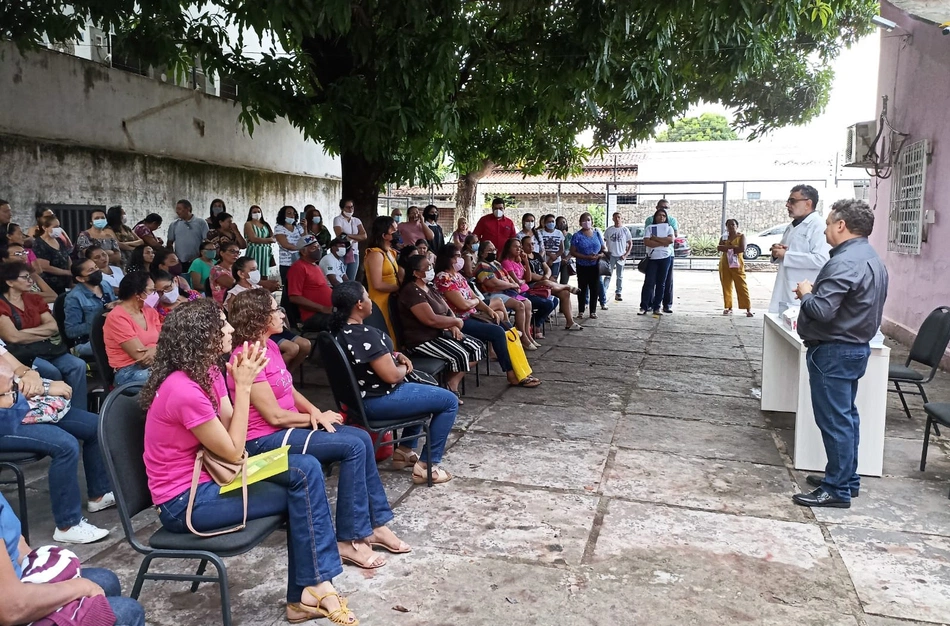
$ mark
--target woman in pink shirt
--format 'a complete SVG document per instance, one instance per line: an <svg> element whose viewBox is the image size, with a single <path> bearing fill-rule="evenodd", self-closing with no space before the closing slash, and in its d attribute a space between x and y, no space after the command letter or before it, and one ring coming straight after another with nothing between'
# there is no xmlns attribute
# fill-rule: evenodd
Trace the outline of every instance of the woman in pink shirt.
<svg viewBox="0 0 950 626"><path fill-rule="evenodd" d="M234 387L233 405L218 363L221 354L231 352L233 329L212 299L199 299L182 305L169 315L160 338L151 376L141 392L140 401L147 410L144 457L151 495L164 528L175 533L189 533L186 515L196 454L202 447L229 461L238 461L245 450L252 384L268 364L268 355L260 344L249 345L226 366ZM291 567L288 578L286 617L292 624L327 616L334 624L355 625L358 621L331 583L333 577L343 572L334 537L321 464L308 455L289 454L289 471L248 486L248 520L279 514L288 515L287 549ZM240 524L244 514L242 498L222 497L216 484L203 471L195 492L191 523L198 533Z"/></svg>
<svg viewBox="0 0 950 626"><path fill-rule="evenodd" d="M410 552L410 547L385 526L394 518L378 473L372 441L366 432L356 427L342 425L343 418L339 413L320 410L294 388L291 372L285 366L278 347L269 337L283 327L283 313L272 296L264 290L248 290L232 298L229 305L230 319L235 328L235 355L240 354L250 342L266 345L269 362L252 384L247 447L249 454L257 454L289 444L293 453L308 454L323 463L341 462L336 517L336 535L339 553L345 562L367 569L383 566L387 561L374 553L373 548L377 546L395 554ZM232 387L234 382L230 376L227 383Z"/></svg>

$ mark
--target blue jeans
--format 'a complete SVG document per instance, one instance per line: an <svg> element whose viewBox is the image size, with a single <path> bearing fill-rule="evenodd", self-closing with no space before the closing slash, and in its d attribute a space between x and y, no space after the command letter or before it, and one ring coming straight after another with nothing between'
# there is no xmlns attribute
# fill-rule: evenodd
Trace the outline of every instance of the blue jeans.
<svg viewBox="0 0 950 626"><path fill-rule="evenodd" d="M350 541L362 539L371 535L374 528L385 525L394 518L377 469L372 441L368 433L358 427L337 425L335 433L294 427L288 439L292 454L308 454L324 464L340 461L340 473L337 491L336 536L338 541ZM282 430L246 442L248 454L253 455L279 448L282 444L287 430Z"/></svg>
<svg viewBox="0 0 950 626"><path fill-rule="evenodd" d="M35 358L33 366L43 378L65 381L72 389L72 406L84 410L88 408L87 399L87 365L85 361L68 353L50 360Z"/></svg>
<svg viewBox="0 0 950 626"><path fill-rule="evenodd" d="M114 384L117 386L132 382L137 382L144 383L148 380L150 373L150 368L143 367L137 364L133 364L120 368L114 372Z"/></svg>
<svg viewBox="0 0 950 626"><path fill-rule="evenodd" d="M444 388L415 383L406 382L401 384L389 395L364 398L364 405L369 422L384 422L429 413L435 414L430 423L430 436L426 443L420 458L425 460L427 447L430 452L433 465L441 462L448 435L455 421L458 410L458 399L453 393ZM403 429L402 436L418 436L422 431L421 425ZM398 444L412 448L416 446L416 439L411 439Z"/></svg>
<svg viewBox="0 0 950 626"><path fill-rule="evenodd" d="M659 310L663 302L666 286L667 277L671 270L673 258L671 257L660 259L649 259L647 265L647 269L641 294L641 299L640 306L641 310Z"/></svg>
<svg viewBox="0 0 950 626"><path fill-rule="evenodd" d="M558 306L551 298L546 298L525 293L525 297L532 303L532 317L531 322L533 326L539 326L542 322L546 323L551 312Z"/></svg>
<svg viewBox="0 0 950 626"><path fill-rule="evenodd" d="M299 602L306 587L329 581L343 571L335 539L323 474L319 461L310 456L291 454L289 458L289 471L248 486L248 520L286 513L288 517L287 545L288 562L287 602ZM214 481L198 485L192 517L192 525L201 532L234 526L242 521L243 505L240 489L222 496ZM158 506L161 524L170 532L187 533L186 514L190 488L177 497Z"/></svg>
<svg viewBox="0 0 950 626"><path fill-rule="evenodd" d="M82 442L83 469L85 474L88 497L94 500L113 490L111 485L98 441L99 416L78 408L72 408L58 423L20 425L14 434L0 437L0 451L25 451L39 453L52 458L48 473L49 492L54 520L58 529L67 529L79 523L82 518L81 493L78 481L79 442Z"/></svg>
<svg viewBox="0 0 950 626"><path fill-rule="evenodd" d="M358 259L353 262L345 264L345 271L347 276L351 281L356 279L356 277L359 265Z"/></svg>
<svg viewBox="0 0 950 626"><path fill-rule="evenodd" d="M504 372L512 371L512 367L509 355L506 335L505 330L499 325L468 318L463 321L462 332L490 344L494 350L500 366Z"/></svg>
<svg viewBox="0 0 950 626"><path fill-rule="evenodd" d="M73 350L75 354L81 357L94 357L91 345L91 342L86 341L88 342L77 344L74 346Z"/></svg>
<svg viewBox="0 0 950 626"><path fill-rule="evenodd" d="M621 257L612 255L608 259L608 261L611 271L616 274L616 282L615 295L621 296L623 279L624 261ZM601 293L602 303L606 302L606 294L608 293L611 279L611 276L604 276L602 279L603 288Z"/></svg>
<svg viewBox="0 0 950 626"><path fill-rule="evenodd" d="M860 478L857 471L860 419L855 403L858 387L858 381L865 373L870 351L869 344L824 343L808 348L806 357L813 408L817 425L820 429L828 461L821 487L828 493L846 501L850 501L850 491L860 487Z"/></svg>
<svg viewBox="0 0 950 626"><path fill-rule="evenodd" d="M94 582L102 588L116 618L116 626L145 626L145 610L138 601L127 597L121 597L121 587L118 577L110 570L102 568L93 568L81 567L81 577Z"/></svg>

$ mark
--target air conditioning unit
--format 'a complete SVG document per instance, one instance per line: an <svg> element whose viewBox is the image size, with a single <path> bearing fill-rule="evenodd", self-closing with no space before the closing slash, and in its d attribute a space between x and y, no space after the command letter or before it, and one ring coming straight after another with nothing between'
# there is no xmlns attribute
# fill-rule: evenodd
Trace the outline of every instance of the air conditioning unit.
<svg viewBox="0 0 950 626"><path fill-rule="evenodd" d="M854 124L848 127L844 152L843 167L870 167L875 165L873 144L877 133L877 123L873 121Z"/></svg>

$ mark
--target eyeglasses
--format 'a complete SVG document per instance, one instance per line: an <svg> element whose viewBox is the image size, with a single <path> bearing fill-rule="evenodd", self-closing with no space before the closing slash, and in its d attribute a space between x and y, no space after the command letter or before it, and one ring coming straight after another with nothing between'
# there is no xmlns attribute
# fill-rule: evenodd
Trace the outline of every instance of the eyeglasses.
<svg viewBox="0 0 950 626"><path fill-rule="evenodd" d="M18 279L22 280L31 281L32 281L32 278L30 274L25 274L27 275L20 274L22 275L18 275Z"/></svg>
<svg viewBox="0 0 950 626"><path fill-rule="evenodd" d="M13 388L8 392L0 393L0 397L8 396L12 396L12 404L16 404L19 397L19 393L18 389L14 383Z"/></svg>
<svg viewBox="0 0 950 626"><path fill-rule="evenodd" d="M795 198L789 197L787 200L786 204L795 204L799 202L806 201L809 199L807 198Z"/></svg>
<svg viewBox="0 0 950 626"><path fill-rule="evenodd" d="M229 248L222 251L224 253L232 254L236 254L240 252L239 251L238 249Z"/></svg>

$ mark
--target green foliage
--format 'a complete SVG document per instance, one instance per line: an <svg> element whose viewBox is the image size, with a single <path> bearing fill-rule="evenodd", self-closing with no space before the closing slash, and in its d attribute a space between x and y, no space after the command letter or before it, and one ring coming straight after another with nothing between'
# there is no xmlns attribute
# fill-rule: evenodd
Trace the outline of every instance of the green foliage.
<svg viewBox="0 0 950 626"><path fill-rule="evenodd" d="M738 139L737 135L723 115L704 112L701 116L684 118L675 122L668 128L657 135L656 141L661 142L721 141Z"/></svg>
<svg viewBox="0 0 950 626"><path fill-rule="evenodd" d="M692 256L708 257L713 256L718 256L719 253L717 249L720 239L716 236L705 234L688 235L687 239L689 243Z"/></svg>
<svg viewBox="0 0 950 626"><path fill-rule="evenodd" d="M586 211L592 215L594 227L605 230L607 226L606 212L607 210L605 205L597 204L593 204L588 206L587 204Z"/></svg>

